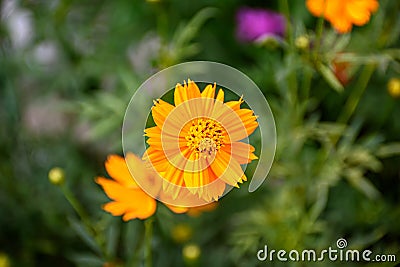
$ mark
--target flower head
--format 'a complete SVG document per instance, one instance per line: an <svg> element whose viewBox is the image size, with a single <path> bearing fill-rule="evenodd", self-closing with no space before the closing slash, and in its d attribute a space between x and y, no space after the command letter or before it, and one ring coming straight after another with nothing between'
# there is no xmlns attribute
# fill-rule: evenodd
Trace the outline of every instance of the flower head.
<svg viewBox="0 0 400 267"><path fill-rule="evenodd" d="M200 247L196 244L188 244L184 246L182 250L182 254L185 262L189 265L192 265L196 263L201 255L201 251Z"/></svg>
<svg viewBox="0 0 400 267"><path fill-rule="evenodd" d="M388 91L391 96L395 98L396 98L400 97L400 79L398 78L391 78L388 83L387 86Z"/></svg>
<svg viewBox="0 0 400 267"><path fill-rule="evenodd" d="M190 225L183 223L181 223L176 225L172 228L171 235L171 236L175 242L180 243L184 243L191 239L191 238L193 235L193 229Z"/></svg>
<svg viewBox="0 0 400 267"><path fill-rule="evenodd" d="M224 91L220 88L215 99L216 85L208 84L201 93L198 86L190 80L182 85L177 83L174 94L174 105L158 99L152 109L152 116L157 126L145 129L149 147L145 153L144 158L162 178L163 191L174 199L182 192L189 192L208 202L218 199L224 192L226 185L236 186L247 179L240 164L246 164L257 157L252 153L255 151L254 146L240 141L246 138L257 128L258 124L252 110L240 108L243 101L242 97L238 101L224 102Z"/></svg>
<svg viewBox="0 0 400 267"><path fill-rule="evenodd" d="M0 252L0 267L10 267L11 265L9 257L4 253Z"/></svg>
<svg viewBox="0 0 400 267"><path fill-rule="evenodd" d="M318 16L324 16L325 19L329 21L336 30L341 33L346 33L351 31L353 25L361 26L367 23L370 19L371 14L377 11L379 4L377 0L307 0L306 5L308 9L313 15Z"/></svg>
<svg viewBox="0 0 400 267"><path fill-rule="evenodd" d="M108 197L114 201L108 203L103 206L103 209L115 216L119 216L123 215L123 220L126 221L137 218L141 219L145 219L153 215L156 209L156 200L150 196L139 187L129 171L127 164L136 169L144 176L144 180L151 184L155 194L159 194L160 186L154 178L153 173L145 167L143 161L132 153L128 153L125 160L124 158L117 155L110 155L105 164L106 170L112 179L101 177L96 178L96 183L101 185ZM175 213L182 213L187 211L187 208L166 205Z"/></svg>
<svg viewBox="0 0 400 267"><path fill-rule="evenodd" d="M285 33L286 21L284 17L278 13L271 11L263 9L251 8L247 7L243 7L239 9L236 15L237 27L237 36L239 40L246 42L258 41L266 39L270 37L279 39L279 38L283 37Z"/></svg>
<svg viewBox="0 0 400 267"><path fill-rule="evenodd" d="M65 173L63 169L58 167L54 167L49 171L48 176L50 182L55 185L60 185L64 183L65 179Z"/></svg>

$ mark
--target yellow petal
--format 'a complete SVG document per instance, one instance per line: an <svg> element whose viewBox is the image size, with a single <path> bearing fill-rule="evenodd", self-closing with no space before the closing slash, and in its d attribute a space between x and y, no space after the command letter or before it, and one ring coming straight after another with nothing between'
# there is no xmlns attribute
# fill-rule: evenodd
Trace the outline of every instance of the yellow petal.
<svg viewBox="0 0 400 267"><path fill-rule="evenodd" d="M338 32L343 34L346 33L350 32L352 28L352 23L348 17L343 17L345 16L338 18L337 18L332 21L331 22L332 25Z"/></svg>
<svg viewBox="0 0 400 267"><path fill-rule="evenodd" d="M224 91L221 89L219 89L216 99L217 101L224 102Z"/></svg>
<svg viewBox="0 0 400 267"><path fill-rule="evenodd" d="M351 19L354 24L360 26L366 24L370 19L370 11L368 8L368 1L349 1L346 5L346 11L348 15Z"/></svg>
<svg viewBox="0 0 400 267"><path fill-rule="evenodd" d="M253 115L253 111L249 109L240 109L233 112L230 108L230 112L224 112L218 115L217 121L218 119L226 130L229 135L230 141L236 141L241 140L245 138L251 134L258 126L257 120L256 122L257 117Z"/></svg>
<svg viewBox="0 0 400 267"><path fill-rule="evenodd" d="M110 198L116 201L108 203L103 206L103 209L109 212L115 216L125 214L123 219L126 220L137 218L143 219L149 217L154 213L156 204L155 200L139 188L135 189L126 188L115 182L109 179L100 177L96 179L96 182L102 186L105 192Z"/></svg>
<svg viewBox="0 0 400 267"><path fill-rule="evenodd" d="M366 0L368 9L373 13L377 11L379 7L379 2L376 0Z"/></svg>
<svg viewBox="0 0 400 267"><path fill-rule="evenodd" d="M255 149L254 148L254 147L249 144L241 142L234 142L230 144L227 144L222 148L225 152L230 153L237 160L239 164L244 164L248 163L257 158L253 153Z"/></svg>
<svg viewBox="0 0 400 267"><path fill-rule="evenodd" d="M158 101L154 101L154 105L152 108L152 116L155 123L161 128L163 125L166 118L169 114L174 108L174 106L160 99L156 100Z"/></svg>
<svg viewBox="0 0 400 267"><path fill-rule="evenodd" d="M188 99L198 98L201 97L200 91L198 87L195 82L189 79L188 80L187 89L187 93Z"/></svg>
<svg viewBox="0 0 400 267"><path fill-rule="evenodd" d="M161 134L161 128L157 126L153 127L146 128L144 132L145 132L145 136L150 137L159 137Z"/></svg>
<svg viewBox="0 0 400 267"><path fill-rule="evenodd" d="M156 202L153 198L152 201L149 201L145 203L138 203L139 205L134 208L128 210L123 217L123 220L126 221L131 220L136 218L141 219L146 219L153 215L155 213L156 209Z"/></svg>
<svg viewBox="0 0 400 267"><path fill-rule="evenodd" d="M221 179L216 179L216 180L209 184L204 187L203 190L202 197L205 201L209 202L214 201L218 201L219 197L221 197L223 194L225 190L226 186L225 182ZM207 168L211 171L208 172L213 172L209 169L211 168Z"/></svg>
<svg viewBox="0 0 400 267"><path fill-rule="evenodd" d="M187 85L185 82L184 86L178 83L175 88L174 97L174 102L175 106L177 106L182 103L190 99L195 98L201 97L200 91L196 84L192 81L189 79Z"/></svg>
<svg viewBox="0 0 400 267"><path fill-rule="evenodd" d="M127 211L128 208L127 203L112 201L114 202L110 202L103 205L103 209L108 212L112 214L114 216L119 216L123 214Z"/></svg>
<svg viewBox="0 0 400 267"><path fill-rule="evenodd" d="M188 211L188 208L186 207L175 206L173 205L165 204L169 209L175 213L179 214L184 213Z"/></svg>
<svg viewBox="0 0 400 267"><path fill-rule="evenodd" d="M201 97L205 97L214 99L215 95L216 83L212 84L214 85L209 84L207 85L201 94Z"/></svg>
<svg viewBox="0 0 400 267"><path fill-rule="evenodd" d="M95 181L100 185L101 185L103 189L108 197L114 200L118 200L125 201L129 200L136 190L137 191L141 191L141 189L137 187L138 188L128 188L121 185L121 184L110 179L107 179L102 177L98 177Z"/></svg>
<svg viewBox="0 0 400 267"><path fill-rule="evenodd" d="M105 163L105 166L108 173L113 179L122 185L126 187L137 187L137 185L130 172L128 168L125 160L123 157L116 155L109 155Z"/></svg>
<svg viewBox="0 0 400 267"><path fill-rule="evenodd" d="M237 183L241 178L243 174L243 170L241 168L240 164L232 157L228 153L223 150L220 150L211 165L211 168L214 173L218 178L223 180L226 183L230 185L238 187Z"/></svg>
<svg viewBox="0 0 400 267"><path fill-rule="evenodd" d="M324 5L325 0L307 0L306 3L307 9L315 16L321 16L324 12L325 3Z"/></svg>
<svg viewBox="0 0 400 267"><path fill-rule="evenodd" d="M244 102L242 98L242 97L237 101L230 101L225 103L228 107L235 111L240 109L241 104Z"/></svg>
<svg viewBox="0 0 400 267"><path fill-rule="evenodd" d="M175 106L177 106L182 103L188 100L187 96L187 92L186 91L187 87L186 82L183 87L180 83L178 83L175 88L174 93L174 102Z"/></svg>

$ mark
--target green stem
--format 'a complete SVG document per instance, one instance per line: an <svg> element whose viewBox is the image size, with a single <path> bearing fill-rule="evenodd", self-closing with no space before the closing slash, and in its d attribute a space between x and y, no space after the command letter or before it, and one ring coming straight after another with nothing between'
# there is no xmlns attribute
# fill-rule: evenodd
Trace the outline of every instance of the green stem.
<svg viewBox="0 0 400 267"><path fill-rule="evenodd" d="M324 25L324 17L322 14L318 19L318 20L316 28L316 39L315 50L314 48L315 55L317 55L319 54L319 50L321 46L322 42L322 38Z"/></svg>
<svg viewBox="0 0 400 267"><path fill-rule="evenodd" d="M92 237L95 241L101 250L101 254L102 253L104 257L108 257L102 241L100 236L97 233L94 226L93 226L89 217L85 210L77 199L68 187L68 186L64 184L60 186L60 188L67 200L73 208L80 218L84 225L87 231Z"/></svg>
<svg viewBox="0 0 400 267"><path fill-rule="evenodd" d="M292 50L294 49L294 39L292 26L290 18L290 11L289 7L288 0L283 0L279 2L280 4L280 10L282 14L286 17L287 23L287 27L286 27L288 38L289 43Z"/></svg>
<svg viewBox="0 0 400 267"><path fill-rule="evenodd" d="M324 26L324 15L326 7L326 1L324 1L323 6L323 12L318 19L316 27L316 42L314 48L314 53L313 53L316 60L318 58L319 52L322 42L322 38Z"/></svg>
<svg viewBox="0 0 400 267"><path fill-rule="evenodd" d="M151 218L147 219L144 224L145 224L145 266L148 267L152 267L152 244L153 226L153 222L154 220L152 216Z"/></svg>
<svg viewBox="0 0 400 267"><path fill-rule="evenodd" d="M137 243L132 247L133 251L133 255L130 257L128 257L128 261L126 265L131 267L142 266L143 256L142 258L142 253L144 249L145 239L145 232L141 231L139 231L139 236L135 237L137 238ZM130 221L129 223L131 224L136 223L141 223L141 221ZM135 228L136 230L137 232L137 228Z"/></svg>
<svg viewBox="0 0 400 267"><path fill-rule="evenodd" d="M85 226L92 232L93 232L93 229L89 219L89 217L79 202L72 193L66 185L62 185L61 188L62 191L65 197L70 204L76 212L81 219Z"/></svg>
<svg viewBox="0 0 400 267"><path fill-rule="evenodd" d="M291 99L290 99L294 108L296 108L298 95L298 88L297 75L295 70L291 70L291 72L289 75L288 80L288 84L291 94ZM291 66L294 54L291 55L289 55L290 58L288 66Z"/></svg>
<svg viewBox="0 0 400 267"><path fill-rule="evenodd" d="M311 84L313 73L311 69L306 68L303 72L302 89L304 101L308 101L307 100L309 97L310 92Z"/></svg>
<svg viewBox="0 0 400 267"><path fill-rule="evenodd" d="M295 50L296 50L294 42L294 38L293 29L290 16L290 12L288 0L283 0L278 3L280 3L280 7L281 13L285 15L287 22L287 32L289 47L289 52L287 56L286 57L286 62L289 69L290 67L294 65L293 61L295 60L296 54ZM295 69L291 69L290 73L288 75L288 87L291 94L289 100L294 108L294 110L297 103L297 94L298 88L296 71Z"/></svg>
<svg viewBox="0 0 400 267"><path fill-rule="evenodd" d="M341 123L346 124L349 120L353 114L361 98L375 69L375 65L370 64L372 65L366 65L363 70L354 89L351 93L346 102L341 114L340 115L337 122Z"/></svg>

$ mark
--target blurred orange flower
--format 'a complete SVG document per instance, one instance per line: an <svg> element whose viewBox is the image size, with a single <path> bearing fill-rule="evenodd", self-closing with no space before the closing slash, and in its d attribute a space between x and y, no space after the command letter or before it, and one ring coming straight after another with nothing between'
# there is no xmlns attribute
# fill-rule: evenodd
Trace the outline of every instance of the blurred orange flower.
<svg viewBox="0 0 400 267"><path fill-rule="evenodd" d="M95 181L101 186L109 198L110 198L114 201L104 204L103 209L115 216L119 216L123 215L123 220L126 221L137 218L141 219L145 219L153 215L156 209L156 200L150 196L140 188L130 173L126 162L124 158L117 155L110 155L105 163L106 170L112 179L108 179L103 177L97 177ZM142 160L132 153L128 153L126 159L132 168L138 169L138 173L142 173L146 181L153 183L156 181L150 171L146 169ZM174 213L182 213L187 212L188 208L167 205ZM158 191L161 189L161 185L158 186L154 183L154 190Z"/></svg>
<svg viewBox="0 0 400 267"><path fill-rule="evenodd" d="M351 31L353 24L359 26L366 24L370 19L371 14L377 11L379 4L377 0L307 0L306 5L308 9L313 15L318 16L324 16L325 19L329 21L336 30L341 33L346 33Z"/></svg>
<svg viewBox="0 0 400 267"><path fill-rule="evenodd" d="M339 62L333 61L333 70L334 74L336 77L341 83L344 86L348 84L350 80L349 73L350 63L348 62Z"/></svg>

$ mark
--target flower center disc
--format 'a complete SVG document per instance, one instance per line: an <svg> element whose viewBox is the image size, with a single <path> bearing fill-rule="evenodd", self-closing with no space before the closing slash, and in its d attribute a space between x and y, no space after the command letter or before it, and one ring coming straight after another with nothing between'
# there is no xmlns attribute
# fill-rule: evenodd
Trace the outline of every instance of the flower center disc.
<svg viewBox="0 0 400 267"><path fill-rule="evenodd" d="M220 123L211 119L199 118L195 119L191 122L191 126L186 136L187 145L190 149L196 153L196 158L202 157L205 158L210 158L215 157L215 155L224 144L224 140L225 136L223 135L224 130Z"/></svg>

